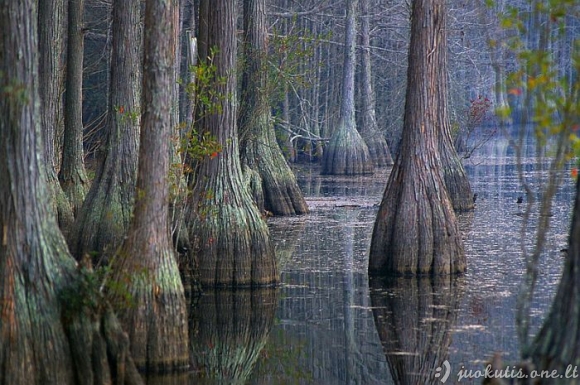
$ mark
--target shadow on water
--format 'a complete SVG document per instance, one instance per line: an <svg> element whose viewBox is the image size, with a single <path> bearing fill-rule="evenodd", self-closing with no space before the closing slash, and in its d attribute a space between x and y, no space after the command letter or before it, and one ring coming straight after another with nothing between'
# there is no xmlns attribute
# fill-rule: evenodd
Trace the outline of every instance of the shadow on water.
<svg viewBox="0 0 580 385"><path fill-rule="evenodd" d="M463 277L444 277L440 278L423 277L419 278L392 278L383 280L374 278L370 280L370 296L375 323L394 382L399 385L417 385L442 383L439 378L444 375L441 370L444 361L448 360L452 331L455 325L463 291Z"/></svg>

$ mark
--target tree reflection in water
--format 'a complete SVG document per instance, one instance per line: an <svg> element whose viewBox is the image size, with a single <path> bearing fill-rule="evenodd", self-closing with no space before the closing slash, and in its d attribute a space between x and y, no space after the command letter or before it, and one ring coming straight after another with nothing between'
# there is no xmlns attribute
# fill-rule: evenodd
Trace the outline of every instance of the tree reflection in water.
<svg viewBox="0 0 580 385"><path fill-rule="evenodd" d="M190 310L190 324L191 356L198 379L197 383L244 384L251 373L258 357L267 340L273 324L278 298L277 288L264 288L251 290L219 290L206 292L201 296L197 305Z"/></svg>
<svg viewBox="0 0 580 385"><path fill-rule="evenodd" d="M375 323L392 376L396 384L407 385L441 384L440 378L435 377L437 368L442 366L443 362L448 359L452 330L456 321L459 307L463 294L461 277L444 276L446 277L391 278L385 279L371 278L370 283L370 295Z"/></svg>

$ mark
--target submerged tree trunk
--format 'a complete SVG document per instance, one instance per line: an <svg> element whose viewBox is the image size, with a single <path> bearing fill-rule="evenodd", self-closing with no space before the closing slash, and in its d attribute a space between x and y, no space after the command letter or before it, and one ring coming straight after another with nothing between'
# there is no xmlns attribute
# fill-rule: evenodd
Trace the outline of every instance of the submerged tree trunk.
<svg viewBox="0 0 580 385"><path fill-rule="evenodd" d="M91 285L68 252L64 238L57 225L53 210L49 210L49 196L41 154L40 123L37 82L37 15L33 0L0 0L0 93L0 209L0 278L0 303L2 318L0 325L0 385L40 385L107 384L112 382L114 372L118 384L142 384L141 380L127 352L127 340L116 319L104 303L95 303L99 295L96 288Z"/></svg>
<svg viewBox="0 0 580 385"><path fill-rule="evenodd" d="M276 140L270 106L268 101L269 89L265 59L267 54L266 0L244 0L244 17L245 67L243 73L242 84L241 113L239 119L242 162L257 174L258 182L253 185L253 195L259 208L266 210L276 215L286 215L303 214L308 212L308 208L296 180L295 176L284 158Z"/></svg>
<svg viewBox="0 0 580 385"><path fill-rule="evenodd" d="M393 162L388 145L385 138L378 128L375 109L376 108L375 95L372 83L372 77L370 47L370 43L369 0L360 0L361 18L361 43L362 47L361 59L362 63L361 76L362 110L362 126L360 130L362 136L369 149L369 152L375 166L380 167L391 166Z"/></svg>
<svg viewBox="0 0 580 385"><path fill-rule="evenodd" d="M105 160L100 168L77 218L76 224L69 238L69 245L72 253L78 259L87 254L93 255L93 263L105 263L120 245L127 231L133 210L138 156L139 116L140 112L139 101L141 84L141 50L142 30L140 26L140 13L141 2L137 0L113 1L112 46L112 61L110 81L109 108L107 127L108 131Z"/></svg>
<svg viewBox="0 0 580 385"><path fill-rule="evenodd" d="M201 133L208 132L220 143L222 150L215 158L207 157L200 161L195 183L193 188L189 232L192 243L192 256L182 265L195 270L198 263L200 283L205 286L250 286L271 284L279 281L274 251L270 241L268 229L244 184L240 164L236 118L236 8L234 2L227 0L203 0L200 7L199 57L205 61L212 47L218 48L213 61L217 73L211 85L217 96L211 101L219 107L209 111L200 106L199 129Z"/></svg>
<svg viewBox="0 0 580 385"><path fill-rule="evenodd" d="M72 206L73 213L76 217L84 201L89 182L85 171L83 154L82 94L84 33L83 28L83 20L84 0L68 0L68 29L65 106L65 126L63 148L62 163L59 175L59 181Z"/></svg>
<svg viewBox="0 0 580 385"><path fill-rule="evenodd" d="M148 371L163 371L187 368L189 361L187 319L186 305L183 287L169 235L169 208L168 204L169 188L169 140L171 128L171 110L176 94L171 90L172 85L177 38L174 29L178 27L178 3L173 0L160 1L148 0L145 7L144 30L144 56L141 143L139 153L139 168L136 191L134 215L126 239L112 264L112 281L122 285L126 283L126 289L134 306L124 306L119 300L124 293L111 292L112 304L121 304L117 308L121 321L129 335L132 355L137 365Z"/></svg>
<svg viewBox="0 0 580 385"><path fill-rule="evenodd" d="M443 134L443 123L438 109L443 101L439 100L442 95L438 90L442 81L439 69L445 57L441 42L445 38L443 20L445 16L443 0L416 0L413 5L405 113L401 151L390 175L374 226L369 259L369 273L377 275L446 274L463 272L465 268L465 254L456 218L443 179L442 165L438 151L438 137Z"/></svg>
<svg viewBox="0 0 580 385"><path fill-rule="evenodd" d="M56 165L55 136L61 125L59 117L63 106L61 94L63 85L63 61L61 55L64 45L64 30L65 0L42 0L38 2L39 38L39 89L41 104L41 128L43 143L43 153L48 186L51 196L50 203L57 215L58 223L62 231L67 232L71 229L74 218L71 205L58 180Z"/></svg>
<svg viewBox="0 0 580 385"><path fill-rule="evenodd" d="M354 93L355 66L356 60L356 20L358 0L347 0L347 8L345 38L345 50L343 76L342 96L339 122L324 153L321 173L329 175L345 175L368 174L373 173L373 163L367 146L357 130L355 116Z"/></svg>

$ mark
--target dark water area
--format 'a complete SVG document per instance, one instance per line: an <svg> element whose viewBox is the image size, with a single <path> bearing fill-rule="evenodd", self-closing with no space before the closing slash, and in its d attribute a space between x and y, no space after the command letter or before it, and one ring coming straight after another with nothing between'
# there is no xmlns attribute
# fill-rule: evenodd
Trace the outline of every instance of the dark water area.
<svg viewBox="0 0 580 385"><path fill-rule="evenodd" d="M311 211L308 215L286 218L269 218L269 226L280 263L282 282L279 288L249 292L206 293L192 312L192 352L198 372L183 383L224 384L441 384L436 374L445 359L451 364L451 375L447 383L456 383L458 370L480 370L494 352L500 352L505 361L516 363L519 346L515 325L516 298L524 269L522 246L531 251L535 237L533 231L537 216L537 204L532 209L532 230L522 237L521 227L525 205L516 202L524 192L518 180L512 145L500 137L477 151L465 164L477 200L475 211L458 216L467 254L468 271L460 277L410 279L370 280L367 275L368 253L374 220L390 170L383 170L370 177L321 177L317 168L297 170L299 183L305 194ZM560 277L574 196L574 183L568 169L563 172L564 180L555 197L546 247L542 257L539 280L532 311L532 332L536 331L549 307ZM540 188L547 175L544 165L533 157L525 157L524 174L535 192ZM482 383L478 380L462 379L461 383Z"/></svg>

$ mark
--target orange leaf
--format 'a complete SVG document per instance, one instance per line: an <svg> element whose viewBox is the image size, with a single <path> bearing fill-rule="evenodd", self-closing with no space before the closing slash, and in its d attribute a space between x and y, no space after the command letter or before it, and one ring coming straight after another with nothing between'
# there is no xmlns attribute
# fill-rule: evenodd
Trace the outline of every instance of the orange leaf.
<svg viewBox="0 0 580 385"><path fill-rule="evenodd" d="M512 95L519 96L522 94L522 90L519 88L513 88L509 90L508 89L508 94Z"/></svg>
<svg viewBox="0 0 580 385"><path fill-rule="evenodd" d="M576 178L578 175L578 170L577 168L573 168L572 170L571 168L571 173L572 177Z"/></svg>

